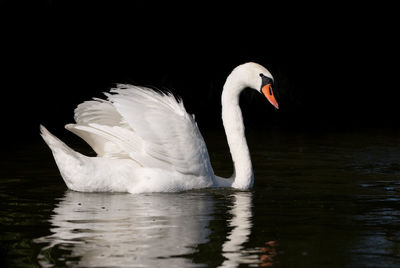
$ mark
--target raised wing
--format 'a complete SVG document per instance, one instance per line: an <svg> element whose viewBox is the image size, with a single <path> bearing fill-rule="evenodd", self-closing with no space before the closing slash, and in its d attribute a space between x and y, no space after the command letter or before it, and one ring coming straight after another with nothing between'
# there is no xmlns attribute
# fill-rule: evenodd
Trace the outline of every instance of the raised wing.
<svg viewBox="0 0 400 268"><path fill-rule="evenodd" d="M148 88L119 84L107 94L108 100L95 99L79 105L75 111L75 119L77 124L65 126L70 130L85 140L99 155L104 157L131 158L141 166L174 170L184 174L192 174L197 176L210 174L212 170L206 146L194 118L187 113L182 102L169 93L160 93Z"/></svg>

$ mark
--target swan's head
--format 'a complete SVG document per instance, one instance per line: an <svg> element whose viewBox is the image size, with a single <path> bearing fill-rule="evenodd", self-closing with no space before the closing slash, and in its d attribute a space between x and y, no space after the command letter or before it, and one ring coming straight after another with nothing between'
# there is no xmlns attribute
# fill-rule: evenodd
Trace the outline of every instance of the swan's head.
<svg viewBox="0 0 400 268"><path fill-rule="evenodd" d="M274 79L270 72L264 67L256 63L251 62L243 64L242 66L248 70L248 86L258 91L263 94L272 105L277 109L279 109L279 106L274 95L273 91Z"/></svg>
<svg viewBox="0 0 400 268"><path fill-rule="evenodd" d="M229 85L235 84L239 86L237 87L231 86L238 94L243 88L248 87L256 90L263 94L272 105L278 110L279 106L276 100L274 95L273 90L274 79L270 72L264 67L256 63L252 62L248 62L238 66L232 72L228 78L226 83Z"/></svg>

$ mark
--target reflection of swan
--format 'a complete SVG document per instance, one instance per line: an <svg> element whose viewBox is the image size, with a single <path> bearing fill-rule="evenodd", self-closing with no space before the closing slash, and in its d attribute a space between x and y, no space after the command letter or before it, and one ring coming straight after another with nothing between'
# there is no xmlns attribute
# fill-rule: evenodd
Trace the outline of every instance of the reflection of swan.
<svg viewBox="0 0 400 268"><path fill-rule="evenodd" d="M278 108L272 89L273 77L266 68L254 63L245 63L235 68L226 80L222 95L222 117L234 165L235 171L231 179L223 179L215 175L211 166L207 149L194 118L187 113L182 103L169 94L158 93L149 89L127 85L119 85L107 95L107 100L97 99L80 104L75 111L76 124L70 124L65 127L82 138L97 152L98 157L87 157L71 149L41 126L42 136L51 149L62 176L69 189L80 191L127 191L132 193L181 191L189 189L220 186L247 189L253 185L253 171L244 131L243 119L239 105L239 95L244 88L248 87L258 90L265 95L272 105Z"/></svg>
<svg viewBox="0 0 400 268"><path fill-rule="evenodd" d="M233 228L227 238L227 241L223 245L223 255L226 259L223 263L221 267L237 267L241 263L259 263L254 254L247 254L244 250L243 252L244 245L248 240L251 230L252 225L251 220L252 215L251 206L251 193L247 192L239 192L234 195L235 200L233 206L229 212L232 214L232 218L229 222L229 226Z"/></svg>
<svg viewBox="0 0 400 268"><path fill-rule="evenodd" d="M54 210L55 215L51 219L53 235L38 239L38 242L45 242L51 245L42 250L39 259L43 266L48 266L54 256L46 258L51 252L64 249L70 251L69 256L60 256L69 259L78 259L74 265L89 267L97 266L107 267L125 266L134 267L138 266L151 267L157 267L162 262L162 267L181 267L196 266L188 260L182 257L176 257L195 252L197 244L207 242L210 231L208 227L214 207L214 202L210 195L198 193L187 193L178 195L164 194L133 195L121 194L88 194L68 191L60 203Z"/></svg>

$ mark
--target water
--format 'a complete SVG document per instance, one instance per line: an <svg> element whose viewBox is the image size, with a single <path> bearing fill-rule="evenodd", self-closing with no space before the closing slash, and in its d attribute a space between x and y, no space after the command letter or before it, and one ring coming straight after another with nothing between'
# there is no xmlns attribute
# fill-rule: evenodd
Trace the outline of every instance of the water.
<svg viewBox="0 0 400 268"><path fill-rule="evenodd" d="M248 138L255 171L255 187L250 191L238 191L227 189L207 189L177 193L131 194L80 193L67 190L44 143L39 140L26 146L20 146L1 162L0 203L0 238L2 267L66 267L265 267L400 267L400 133L393 131L379 131L332 133L292 133L272 131L248 131ZM232 166L222 132L208 132L205 136L216 173L229 176ZM78 144L79 150L88 150Z"/></svg>

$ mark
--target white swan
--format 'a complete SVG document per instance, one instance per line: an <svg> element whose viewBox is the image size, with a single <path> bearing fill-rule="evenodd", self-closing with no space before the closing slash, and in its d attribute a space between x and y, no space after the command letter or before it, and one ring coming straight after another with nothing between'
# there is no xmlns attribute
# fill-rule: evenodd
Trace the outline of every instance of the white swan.
<svg viewBox="0 0 400 268"><path fill-rule="evenodd" d="M216 176L213 171L205 143L193 117L186 112L182 102L170 94L162 94L147 88L128 85L119 85L106 94L108 100L96 99L79 104L75 111L75 124L67 124L66 128L84 139L97 153L98 157L87 157L73 150L41 126L41 135L51 149L61 175L69 189L86 192L105 191L138 193L147 192L173 192L206 187L232 187L244 190L252 187L254 179L250 155L245 136L242 114L239 105L239 96L242 90L247 87L258 90L264 94L273 106L279 108L272 91L273 78L269 71L261 65L249 62L238 66L229 75L224 85L222 95L222 117L230 150L234 164L234 173L231 178L226 179Z"/></svg>

